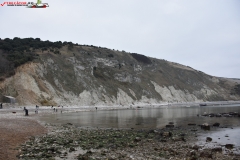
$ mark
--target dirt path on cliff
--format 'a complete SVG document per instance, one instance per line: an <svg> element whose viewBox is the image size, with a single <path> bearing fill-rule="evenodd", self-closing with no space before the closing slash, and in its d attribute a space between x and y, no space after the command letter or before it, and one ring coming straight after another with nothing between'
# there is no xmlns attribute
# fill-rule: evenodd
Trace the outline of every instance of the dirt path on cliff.
<svg viewBox="0 0 240 160"><path fill-rule="evenodd" d="M18 146L26 141L32 136L40 135L46 133L47 131L45 128L36 121L28 118L15 117L11 117L9 114L10 117L0 117L0 160L15 160L17 159L16 155L18 154L18 149L16 149Z"/></svg>

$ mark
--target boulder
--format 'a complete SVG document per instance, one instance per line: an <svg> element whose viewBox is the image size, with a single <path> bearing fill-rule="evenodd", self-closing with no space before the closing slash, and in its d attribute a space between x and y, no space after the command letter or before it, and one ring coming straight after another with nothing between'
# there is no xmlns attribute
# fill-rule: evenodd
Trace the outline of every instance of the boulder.
<svg viewBox="0 0 240 160"><path fill-rule="evenodd" d="M201 125L201 128L205 130L210 130L210 125L207 123L205 123Z"/></svg>
<svg viewBox="0 0 240 160"><path fill-rule="evenodd" d="M196 126L196 124L194 123L190 123L187 125L192 126Z"/></svg>
<svg viewBox="0 0 240 160"><path fill-rule="evenodd" d="M219 127L220 125L220 123L217 123L217 122L212 125L215 127Z"/></svg>
<svg viewBox="0 0 240 160"><path fill-rule="evenodd" d="M227 144L224 146L228 149L233 149L234 145L232 144Z"/></svg>
<svg viewBox="0 0 240 160"><path fill-rule="evenodd" d="M175 126L173 124L170 124L166 125L166 128L173 128Z"/></svg>

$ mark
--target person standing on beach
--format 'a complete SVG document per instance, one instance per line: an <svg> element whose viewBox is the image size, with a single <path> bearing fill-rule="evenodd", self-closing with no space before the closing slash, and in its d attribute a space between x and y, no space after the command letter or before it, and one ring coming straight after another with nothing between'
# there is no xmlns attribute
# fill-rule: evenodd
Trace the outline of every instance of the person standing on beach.
<svg viewBox="0 0 240 160"><path fill-rule="evenodd" d="M2 102L0 105L0 109L2 109Z"/></svg>
<svg viewBox="0 0 240 160"><path fill-rule="evenodd" d="M26 107L24 107L25 115L26 116L28 116L28 109L27 111Z"/></svg>

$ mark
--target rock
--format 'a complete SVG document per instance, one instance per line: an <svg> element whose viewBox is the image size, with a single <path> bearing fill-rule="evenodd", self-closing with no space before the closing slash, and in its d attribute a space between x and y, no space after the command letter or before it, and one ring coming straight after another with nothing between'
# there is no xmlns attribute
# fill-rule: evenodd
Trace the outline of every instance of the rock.
<svg viewBox="0 0 240 160"><path fill-rule="evenodd" d="M167 137L173 136L172 135L172 133L170 132L165 132L161 133L162 136Z"/></svg>
<svg viewBox="0 0 240 160"><path fill-rule="evenodd" d="M71 123L67 123L67 125L74 125Z"/></svg>
<svg viewBox="0 0 240 160"><path fill-rule="evenodd" d="M210 125L207 123L205 123L201 125L201 128L205 130L210 130Z"/></svg>
<svg viewBox="0 0 240 160"><path fill-rule="evenodd" d="M220 123L217 123L217 122L212 125L215 127L219 127L220 125Z"/></svg>
<svg viewBox="0 0 240 160"><path fill-rule="evenodd" d="M189 152L190 157L191 156L195 156L196 154L196 152L197 151L193 150Z"/></svg>
<svg viewBox="0 0 240 160"><path fill-rule="evenodd" d="M152 139L147 139L148 142L152 142L154 140Z"/></svg>
<svg viewBox="0 0 240 160"><path fill-rule="evenodd" d="M233 149L234 145L232 144L227 144L224 146L228 149Z"/></svg>
<svg viewBox="0 0 240 160"><path fill-rule="evenodd" d="M209 151L203 151L200 153L200 157L207 158L213 158L213 156L211 152Z"/></svg>
<svg viewBox="0 0 240 160"><path fill-rule="evenodd" d="M137 137L133 140L136 142L142 141L141 140L141 138L139 137Z"/></svg>
<svg viewBox="0 0 240 160"><path fill-rule="evenodd" d="M70 146L69 152L75 151L75 148L71 147Z"/></svg>
<svg viewBox="0 0 240 160"><path fill-rule="evenodd" d="M173 128L175 126L173 124L170 124L166 125L166 128Z"/></svg>
<svg viewBox="0 0 240 160"><path fill-rule="evenodd" d="M187 135L185 133L181 133L180 136L183 137Z"/></svg>
<svg viewBox="0 0 240 160"><path fill-rule="evenodd" d="M202 116L208 116L208 115L205 111Z"/></svg>
<svg viewBox="0 0 240 160"><path fill-rule="evenodd" d="M197 150L200 148L198 145L194 145L192 148L192 149Z"/></svg>
<svg viewBox="0 0 240 160"><path fill-rule="evenodd" d="M222 152L222 147L215 147L217 148L212 148L212 151L215 152Z"/></svg>
<svg viewBox="0 0 240 160"><path fill-rule="evenodd" d="M187 125L192 126L196 126L196 124L194 123L190 123Z"/></svg>
<svg viewBox="0 0 240 160"><path fill-rule="evenodd" d="M209 116L210 117L214 117L216 115L214 113L210 113Z"/></svg>
<svg viewBox="0 0 240 160"><path fill-rule="evenodd" d="M169 124L174 124L174 122L169 122Z"/></svg>
<svg viewBox="0 0 240 160"><path fill-rule="evenodd" d="M184 137L172 137L172 140L176 142L179 141L186 141Z"/></svg>
<svg viewBox="0 0 240 160"><path fill-rule="evenodd" d="M212 140L212 138L211 137L207 137L206 140L206 142L211 142Z"/></svg>
<svg viewBox="0 0 240 160"><path fill-rule="evenodd" d="M89 156L85 155L78 155L77 159L80 160L89 160Z"/></svg>

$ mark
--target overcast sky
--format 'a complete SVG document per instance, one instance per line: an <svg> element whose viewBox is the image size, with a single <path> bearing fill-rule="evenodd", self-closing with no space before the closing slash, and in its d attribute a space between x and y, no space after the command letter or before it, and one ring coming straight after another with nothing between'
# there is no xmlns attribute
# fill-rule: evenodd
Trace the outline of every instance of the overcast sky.
<svg viewBox="0 0 240 160"><path fill-rule="evenodd" d="M214 76L234 78L240 78L240 0L42 0L43 3L48 3L49 7L45 9L33 9L22 7L4 6L0 6L0 38L12 38L16 37L25 38L30 37L53 41L70 41L74 43L85 44L106 47L112 49L123 50L133 53L137 53L186 65ZM0 0L0 4L9 1ZM25 1L17 0L23 2Z"/></svg>

